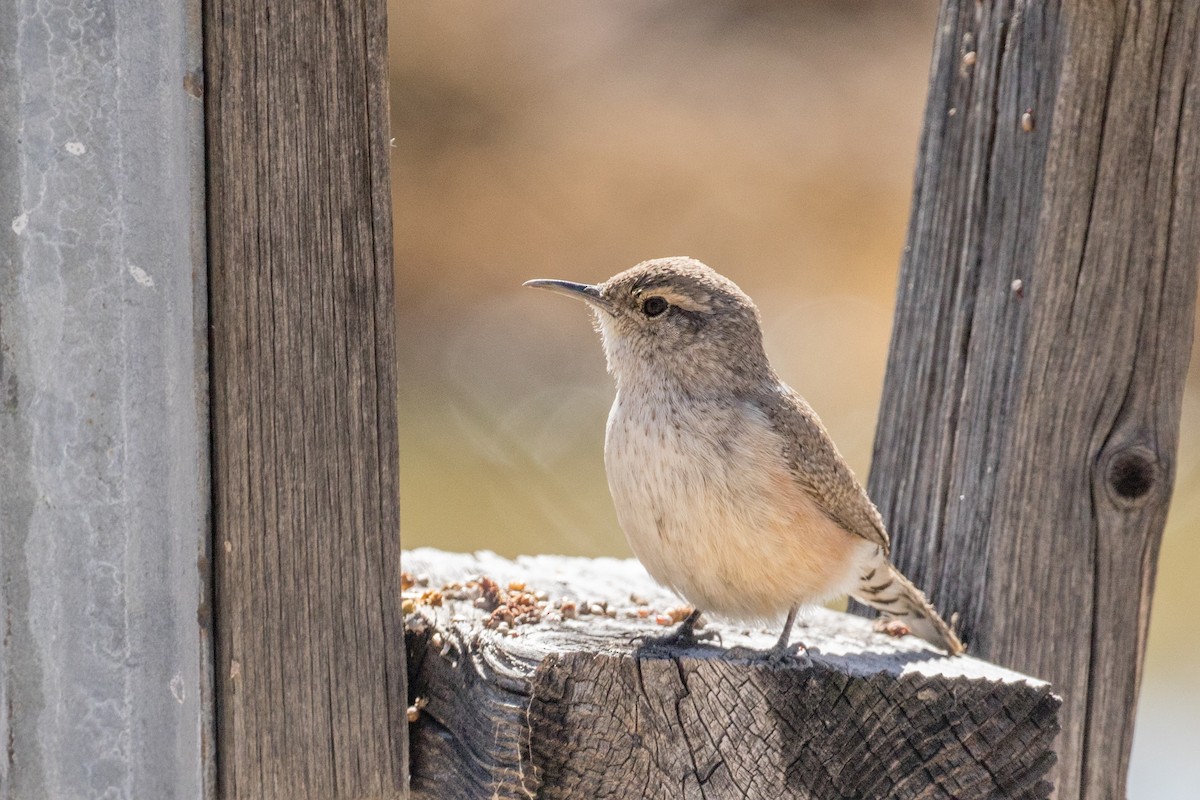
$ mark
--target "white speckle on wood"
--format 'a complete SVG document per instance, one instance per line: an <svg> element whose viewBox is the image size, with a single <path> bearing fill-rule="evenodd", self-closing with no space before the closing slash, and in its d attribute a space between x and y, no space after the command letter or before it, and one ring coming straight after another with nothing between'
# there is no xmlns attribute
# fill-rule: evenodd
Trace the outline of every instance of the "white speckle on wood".
<svg viewBox="0 0 1200 800"><path fill-rule="evenodd" d="M81 142L72 141L65 144L65 149L69 154L77 156L84 154L86 151L86 146Z"/></svg>
<svg viewBox="0 0 1200 800"><path fill-rule="evenodd" d="M13 219L11 225L13 231L18 234L22 233L27 226L28 220L28 213L22 213Z"/></svg>

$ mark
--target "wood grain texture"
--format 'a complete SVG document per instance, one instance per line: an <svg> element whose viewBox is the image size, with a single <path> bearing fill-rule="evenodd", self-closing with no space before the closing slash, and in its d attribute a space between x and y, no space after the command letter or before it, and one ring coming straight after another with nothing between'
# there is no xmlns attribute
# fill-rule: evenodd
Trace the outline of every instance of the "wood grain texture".
<svg viewBox="0 0 1200 800"><path fill-rule="evenodd" d="M210 268L219 793L224 798L379 798L403 795L406 772L404 660L400 602L393 290L387 134L385 8L382 0L269 3L214 0L205 4L206 110Z"/></svg>
<svg viewBox="0 0 1200 800"><path fill-rule="evenodd" d="M1192 2L944 1L940 14L927 111L870 488L895 540L895 562L946 612L959 612L963 637L974 654L1051 681L1065 702L1056 781L1060 798L1122 798L1158 551L1174 476L1181 397L1191 344L1200 235L1195 198L1200 179L1200 5Z"/></svg>
<svg viewBox="0 0 1200 800"><path fill-rule="evenodd" d="M896 639L877 633L858 617L817 609L795 631L813 650L813 666L772 666L709 644L670 654L642 649L633 637L666 631L654 618L679 602L632 560L526 557L511 562L489 553L453 554L425 549L405 553L405 569L422 577L406 594L411 702L421 711L410 729L414 795L419 798L817 798L1043 798L1051 791L1044 777L1052 762L1059 701L1045 684L967 657L949 658L912 637ZM499 613L471 581L482 576L495 580L505 601L543 591L541 622L489 628L484 620ZM767 648L775 641L777 628L749 631L709 622L725 646ZM565 620L558 609L565 596L581 610Z"/></svg>

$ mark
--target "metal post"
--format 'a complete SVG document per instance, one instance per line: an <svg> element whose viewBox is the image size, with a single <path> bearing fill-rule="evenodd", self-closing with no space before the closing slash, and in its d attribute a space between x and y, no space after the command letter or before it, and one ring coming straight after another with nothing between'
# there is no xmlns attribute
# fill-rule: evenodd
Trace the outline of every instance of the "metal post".
<svg viewBox="0 0 1200 800"><path fill-rule="evenodd" d="M211 793L211 676L208 626L208 423L200 4L134 0L70 0L54 4L17 0L0 15L0 598L0 743L0 798L201 798Z"/></svg>

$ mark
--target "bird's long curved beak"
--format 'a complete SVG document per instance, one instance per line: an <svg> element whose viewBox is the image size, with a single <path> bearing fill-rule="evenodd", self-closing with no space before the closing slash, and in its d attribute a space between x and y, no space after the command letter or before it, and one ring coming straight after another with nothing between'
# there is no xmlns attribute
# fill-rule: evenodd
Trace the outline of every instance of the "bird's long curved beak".
<svg viewBox="0 0 1200 800"><path fill-rule="evenodd" d="M593 306L613 315L615 310L609 300L603 296L598 286L561 280L549 279L535 279L524 282L524 286L546 289L558 293L584 300Z"/></svg>

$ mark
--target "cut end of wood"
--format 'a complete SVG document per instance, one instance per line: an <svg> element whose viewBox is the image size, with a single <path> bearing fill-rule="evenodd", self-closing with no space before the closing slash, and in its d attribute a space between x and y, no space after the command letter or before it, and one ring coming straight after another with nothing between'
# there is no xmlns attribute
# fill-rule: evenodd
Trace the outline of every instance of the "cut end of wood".
<svg viewBox="0 0 1200 800"><path fill-rule="evenodd" d="M721 641L673 651L646 646L643 637L659 635L688 612L679 599L655 584L636 561L535 556L509 561L490 553L454 554L425 549L404 554L410 706L420 710L411 729L413 788L417 797L514 797L669 796L682 795L813 797L877 796L966 797L970 796L1047 797L1059 703L1047 684L969 657L948 657L911 636L897 638L875 630L868 620L823 609L811 610L793 632L809 649L809 661L769 662L751 651L770 648L779 629L750 629L709 620L705 628Z"/></svg>

